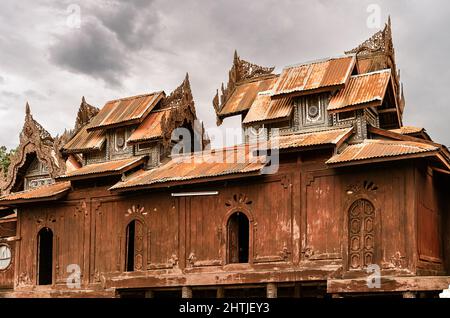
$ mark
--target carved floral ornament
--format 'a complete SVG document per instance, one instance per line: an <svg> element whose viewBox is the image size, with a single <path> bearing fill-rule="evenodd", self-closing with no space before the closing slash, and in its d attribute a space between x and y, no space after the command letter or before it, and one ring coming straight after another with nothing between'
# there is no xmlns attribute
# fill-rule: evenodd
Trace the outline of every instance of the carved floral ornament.
<svg viewBox="0 0 450 318"><path fill-rule="evenodd" d="M163 114L161 121L161 130L163 133L163 145L166 150L170 144L173 130L181 126L185 123L187 123L193 126L196 116L195 105L191 90L188 73L181 85L174 90L169 96L164 99L162 108L171 110Z"/></svg>
<svg viewBox="0 0 450 318"><path fill-rule="evenodd" d="M354 184L350 184L346 189L346 194L349 195L354 195L362 193L375 193L379 189L377 185L373 182L371 181L366 180Z"/></svg>
<svg viewBox="0 0 450 318"><path fill-rule="evenodd" d="M36 154L37 159L45 165L51 178L55 178L55 177L65 173L65 161L60 154L59 149L66 140L68 136L64 135L60 137L52 138L50 134L36 121L32 117L29 105L27 102L26 109L26 113L24 125L20 137L20 143L16 151L11 158L11 162L5 179L1 181L2 187L2 194L7 194L12 191L17 179L18 171L27 162L27 155Z"/></svg>
<svg viewBox="0 0 450 318"><path fill-rule="evenodd" d="M144 216L148 214L149 213L145 210L144 206L142 206L138 204L139 205L132 205L132 207L128 209L126 213L125 212L125 216L138 215L138 216L140 215Z"/></svg>
<svg viewBox="0 0 450 318"><path fill-rule="evenodd" d="M239 207L244 205L248 205L252 204L252 201L248 199L248 197L244 194L240 193L238 194L234 194L232 198L226 201L225 204L228 207Z"/></svg>
<svg viewBox="0 0 450 318"><path fill-rule="evenodd" d="M264 67L242 60L238 55L236 50L234 54L233 64L229 72L229 78L228 83L226 88L224 88L224 84L222 82L221 88L220 103L219 100L219 93L217 89L216 94L213 100L213 105L217 115L218 114L232 94L237 84L246 80L252 79L263 76L268 75L273 73L274 67ZM221 118L217 117L217 123L219 126L222 122Z"/></svg>

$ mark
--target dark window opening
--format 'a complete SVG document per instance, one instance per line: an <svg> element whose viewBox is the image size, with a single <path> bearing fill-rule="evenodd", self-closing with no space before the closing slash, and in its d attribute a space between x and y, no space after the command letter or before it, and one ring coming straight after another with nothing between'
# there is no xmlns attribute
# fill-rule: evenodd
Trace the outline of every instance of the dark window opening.
<svg viewBox="0 0 450 318"><path fill-rule="evenodd" d="M136 221L131 221L127 227L127 238L126 259L126 271L134 271L135 266L134 262L135 256L135 227Z"/></svg>
<svg viewBox="0 0 450 318"><path fill-rule="evenodd" d="M53 233L51 229L48 228L44 228L39 231L38 238L38 285L48 285L52 284L52 279L53 257Z"/></svg>
<svg viewBox="0 0 450 318"><path fill-rule="evenodd" d="M341 122L342 120L355 119L356 117L356 112L354 111L348 111L346 112L338 113L338 118Z"/></svg>
<svg viewBox="0 0 450 318"><path fill-rule="evenodd" d="M227 226L228 230L228 263L248 263L249 257L249 221L244 213L236 212L229 218Z"/></svg>

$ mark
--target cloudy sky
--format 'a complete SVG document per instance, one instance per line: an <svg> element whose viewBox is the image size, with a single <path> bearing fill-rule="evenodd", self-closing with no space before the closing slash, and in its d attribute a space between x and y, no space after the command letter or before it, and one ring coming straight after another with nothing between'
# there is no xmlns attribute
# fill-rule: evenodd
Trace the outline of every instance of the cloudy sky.
<svg viewBox="0 0 450 318"><path fill-rule="evenodd" d="M72 126L83 94L90 104L101 107L107 100L159 90L171 91L183 80L185 73L189 73L198 114L209 129L215 129L215 117L211 102L212 97L222 81L226 82L235 48L242 58L264 66L275 66L278 73L284 66L308 60L337 55L355 46L377 31L367 20L371 17L374 3L380 10L382 24L391 15L397 62L405 88L406 104L404 124L423 126L436 141L450 145L450 57L450 38L447 33L450 28L449 1L362 1L358 0L313 1L307 0L199 1L141 0L129 1L99 0L95 1L1 0L0 5L0 145L11 147L18 145L18 135L22 127L26 100L30 103L33 115L53 136ZM225 120L220 129L237 125L238 119Z"/></svg>

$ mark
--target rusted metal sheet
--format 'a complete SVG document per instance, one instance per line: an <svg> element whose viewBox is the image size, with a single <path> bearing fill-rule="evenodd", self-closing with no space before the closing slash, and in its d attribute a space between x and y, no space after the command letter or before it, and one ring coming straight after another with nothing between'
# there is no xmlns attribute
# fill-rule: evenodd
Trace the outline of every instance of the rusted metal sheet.
<svg viewBox="0 0 450 318"><path fill-rule="evenodd" d="M335 145L340 143L341 141L349 136L353 130L353 128L345 128L343 129L337 129L315 132L282 136L278 137L278 144L276 147L274 144L274 148L285 149L304 147L320 145L333 144Z"/></svg>
<svg viewBox="0 0 450 318"><path fill-rule="evenodd" d="M282 98L276 99L272 99L270 95L270 91L259 93L252 104L250 109L248 113L243 121L243 124L247 124L257 122L285 118L291 115L294 106L293 99L289 97Z"/></svg>
<svg viewBox="0 0 450 318"><path fill-rule="evenodd" d="M350 76L355 65L355 55L347 55L341 57L325 59L288 67L284 69L279 77L277 82L274 86L272 95L276 96L284 94L301 93L305 91L312 91L318 89L329 87L331 88L344 85Z"/></svg>
<svg viewBox="0 0 450 318"><path fill-rule="evenodd" d="M139 126L132 134L127 141L130 142L137 142L149 140L162 137L163 132L161 125L161 121L164 116L169 116L172 109L166 109L164 110L151 113Z"/></svg>
<svg viewBox="0 0 450 318"><path fill-rule="evenodd" d="M268 78L246 82L237 85L234 90L231 96L220 111L218 115L221 117L229 116L240 113L249 109L257 96L258 92L266 91L272 88L278 77L271 77Z"/></svg>
<svg viewBox="0 0 450 318"><path fill-rule="evenodd" d="M402 126L401 128L395 129L390 130L390 131L404 135L417 134L424 132L424 128L420 127L410 126Z"/></svg>
<svg viewBox="0 0 450 318"><path fill-rule="evenodd" d="M192 155L185 155L173 158L171 161L157 168L147 171L142 171L132 176L127 180L119 183L112 187L111 190L117 190L163 183L175 181L180 182L194 179L215 177L234 174L244 174L252 172L257 172L263 168L265 164L259 160L254 158L251 149L248 145L226 148L216 151L199 153Z"/></svg>
<svg viewBox="0 0 450 318"><path fill-rule="evenodd" d="M369 103L375 103L371 106L379 106L382 104L391 76L390 68L386 70L378 71L370 73L352 76L351 77L345 88L332 97L327 108L330 111L332 111L344 109L350 106L361 105Z"/></svg>
<svg viewBox="0 0 450 318"><path fill-rule="evenodd" d="M112 175L115 174L119 174L124 172L135 167L144 161L146 157L144 155L139 157L134 157L130 158L111 161L87 165L79 169L70 172L64 175L59 177L58 179L67 179L86 176L92 176L100 174L108 173Z"/></svg>
<svg viewBox="0 0 450 318"><path fill-rule="evenodd" d="M104 131L100 130L93 131L89 132L87 130L88 126L84 127L68 142L63 146L63 151L67 153L76 153L95 150L100 150L102 147L106 139Z"/></svg>
<svg viewBox="0 0 450 318"><path fill-rule="evenodd" d="M7 204L14 203L14 201L23 200L30 200L50 198L60 195L68 191L71 187L70 180L65 182L57 182L53 184L43 186L29 190L14 193L4 196L0 198L0 202L3 204Z"/></svg>
<svg viewBox="0 0 450 318"><path fill-rule="evenodd" d="M89 125L88 131L125 124L136 123L140 123L164 96L164 92L157 92L149 94L134 96L110 101L106 103L104 107L100 111L92 120Z"/></svg>
<svg viewBox="0 0 450 318"><path fill-rule="evenodd" d="M328 164L333 164L378 158L390 157L409 156L407 155L423 154L429 152L434 152L439 150L439 148L433 145L423 143L408 141L380 140L365 140L362 143L351 145L346 148L339 154L335 155L326 162Z"/></svg>

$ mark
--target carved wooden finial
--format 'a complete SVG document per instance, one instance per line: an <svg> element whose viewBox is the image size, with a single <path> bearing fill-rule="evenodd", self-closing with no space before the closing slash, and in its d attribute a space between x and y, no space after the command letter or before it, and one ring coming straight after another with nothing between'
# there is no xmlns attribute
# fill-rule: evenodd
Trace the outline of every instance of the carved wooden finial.
<svg viewBox="0 0 450 318"><path fill-rule="evenodd" d="M243 82L249 80L260 77L265 77L273 73L274 67L263 67L249 62L242 59L238 56L237 50L234 51L233 64L231 68L228 73L229 74L228 83L225 88L222 82L221 89L220 101L218 104L219 97L213 96L213 106L216 112L216 115L219 116L219 113L225 104L232 94L235 88L238 84ZM218 126L221 122L220 118L217 119Z"/></svg>
<svg viewBox="0 0 450 318"><path fill-rule="evenodd" d="M78 111L77 116L75 123L74 129L74 133L76 133L89 122L94 116L98 114L99 110L99 109L87 103L85 98L86 97L82 96L82 100Z"/></svg>
<svg viewBox="0 0 450 318"><path fill-rule="evenodd" d="M26 105L26 114L28 117L31 113L30 106L27 100Z"/></svg>

